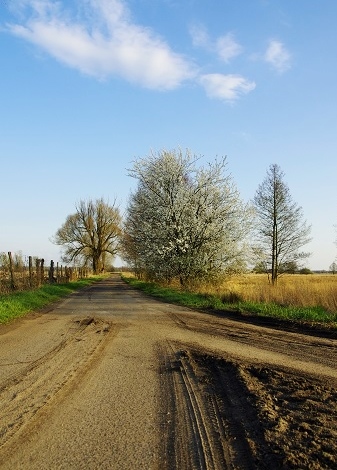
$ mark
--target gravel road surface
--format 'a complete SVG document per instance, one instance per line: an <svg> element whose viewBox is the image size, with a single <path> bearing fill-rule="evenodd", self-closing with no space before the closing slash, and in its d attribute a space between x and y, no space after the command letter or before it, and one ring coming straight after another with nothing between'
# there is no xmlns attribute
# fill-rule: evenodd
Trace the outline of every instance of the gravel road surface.
<svg viewBox="0 0 337 470"><path fill-rule="evenodd" d="M35 313L9 325L0 327L0 469L12 470L133 469L189 470L198 469L337 469L337 337L319 336L297 331L285 331L276 326L263 326L215 314L198 312L154 300L131 288L116 275L74 294L44 311Z"/></svg>

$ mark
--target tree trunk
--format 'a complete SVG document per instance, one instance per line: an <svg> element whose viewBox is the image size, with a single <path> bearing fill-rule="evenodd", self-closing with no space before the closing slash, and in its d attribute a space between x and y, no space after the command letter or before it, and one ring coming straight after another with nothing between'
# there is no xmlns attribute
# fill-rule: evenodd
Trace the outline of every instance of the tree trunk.
<svg viewBox="0 0 337 470"><path fill-rule="evenodd" d="M93 269L93 273L95 274L99 274L101 266L100 258L101 257L94 253L92 261Z"/></svg>

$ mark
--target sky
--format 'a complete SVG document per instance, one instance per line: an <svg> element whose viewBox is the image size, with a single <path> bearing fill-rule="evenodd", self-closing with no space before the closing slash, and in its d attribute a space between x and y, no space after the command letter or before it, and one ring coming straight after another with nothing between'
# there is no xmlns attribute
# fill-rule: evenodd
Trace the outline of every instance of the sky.
<svg viewBox="0 0 337 470"><path fill-rule="evenodd" d="M162 150L189 149L205 165L218 157L227 156L227 169L245 202L252 200L270 165L275 163L280 166L293 199L303 210L304 218L311 227L312 241L302 249L312 253L305 266L326 271L337 256L337 214L335 197L337 169L337 0L169 0L2 0L0 4L0 221L0 252L14 252L61 261L60 247L52 243L52 238L81 200L104 198L108 202L117 201L122 213L137 182L127 174L134 160Z"/></svg>

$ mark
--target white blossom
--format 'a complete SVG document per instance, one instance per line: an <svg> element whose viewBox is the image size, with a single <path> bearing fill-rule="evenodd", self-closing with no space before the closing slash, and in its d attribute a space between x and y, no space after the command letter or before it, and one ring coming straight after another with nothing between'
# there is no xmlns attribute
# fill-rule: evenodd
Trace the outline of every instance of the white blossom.
<svg viewBox="0 0 337 470"><path fill-rule="evenodd" d="M235 265L242 264L243 246L249 220L246 209L240 199L239 194L230 177L226 175L226 159L217 160L206 167L198 167L196 159L188 150L184 156L181 151L163 151L145 158L136 160L133 167L130 171L130 175L138 180L138 187L130 198L125 226L126 241L125 248L129 261L149 278L170 279L178 277L183 284L196 280L220 275Z"/></svg>

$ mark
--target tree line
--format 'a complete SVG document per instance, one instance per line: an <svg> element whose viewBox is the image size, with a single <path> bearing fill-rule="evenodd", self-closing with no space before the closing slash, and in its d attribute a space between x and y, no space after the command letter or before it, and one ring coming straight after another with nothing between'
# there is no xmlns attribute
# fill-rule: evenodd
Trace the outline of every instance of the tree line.
<svg viewBox="0 0 337 470"><path fill-rule="evenodd" d="M102 198L95 201L81 201L77 204L75 213L68 216L65 222L54 236L54 243L63 247L63 261L91 265L95 273L104 270L106 263L118 253L137 274L149 280L169 282L178 278L183 287L197 281L217 282L225 275L246 270L248 266L253 266L269 275L272 283L276 284L280 275L295 266L299 266L311 254L301 250L310 240L310 227L304 219L302 208L293 201L289 188L284 179L284 174L278 164L271 164L264 179L257 189L253 200L248 203L243 202L232 178L228 171L226 158L220 158L204 166L199 165L199 158L188 151L184 153L180 150L167 151L163 150L135 160L128 172L129 176L137 180L137 186L128 201L125 217L121 216L116 199L111 204Z"/></svg>

